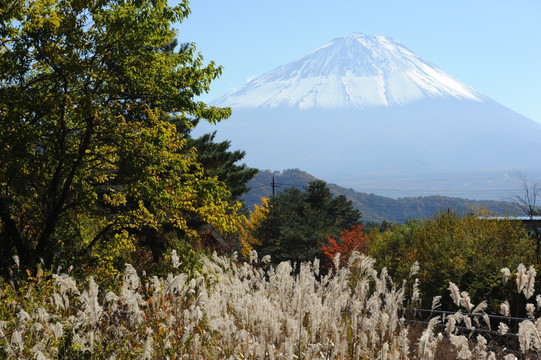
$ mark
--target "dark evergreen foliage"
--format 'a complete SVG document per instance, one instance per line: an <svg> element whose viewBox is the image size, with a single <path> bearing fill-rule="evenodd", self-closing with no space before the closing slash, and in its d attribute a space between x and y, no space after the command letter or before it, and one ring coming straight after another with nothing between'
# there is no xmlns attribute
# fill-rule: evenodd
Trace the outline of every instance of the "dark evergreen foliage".
<svg viewBox="0 0 541 360"><path fill-rule="evenodd" d="M343 196L333 197L325 182L317 180L308 184L303 191L297 188L288 188L270 199L270 210L267 217L256 231L256 238L261 241L261 245L255 245L254 248L261 256L270 254L274 263L290 260L296 262L310 261L321 255L321 244L326 242L328 236L338 237L341 230L348 229L360 223L360 212L352 207L352 203Z"/></svg>
<svg viewBox="0 0 541 360"><path fill-rule="evenodd" d="M207 175L212 176L216 176L220 181L224 182L231 193L231 197L232 201L238 201L246 193L250 190L246 184L258 173L258 169L248 168L246 164L237 164L245 157L245 152L238 150L233 151L229 150L231 144L230 141L214 142L216 131L202 136L196 139L189 138L188 144L190 148L192 147L197 150L197 161L201 163Z"/></svg>

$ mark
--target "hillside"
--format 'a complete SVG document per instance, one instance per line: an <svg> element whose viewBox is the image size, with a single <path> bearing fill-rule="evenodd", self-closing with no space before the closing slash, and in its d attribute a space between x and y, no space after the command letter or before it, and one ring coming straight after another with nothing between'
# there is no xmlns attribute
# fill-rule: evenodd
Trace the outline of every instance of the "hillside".
<svg viewBox="0 0 541 360"><path fill-rule="evenodd" d="M428 218L440 211L454 210L460 213L466 213L481 207L486 207L490 212L501 214L518 212L512 203L492 200L470 200L461 198L440 196L430 196L408 197L395 199L373 194L359 192L333 184L327 184L334 196L343 195L350 200L355 208L361 211L363 220L367 222L380 222L384 220L393 222L402 223L411 218ZM275 186L275 191L278 192L288 187L305 187L310 181L317 180L314 176L298 169L291 169L281 172L266 170L260 171L256 177L249 182L248 187L252 189L244 198L246 206L252 209L254 204L259 204L261 197L268 197L272 195L272 182L274 176Z"/></svg>

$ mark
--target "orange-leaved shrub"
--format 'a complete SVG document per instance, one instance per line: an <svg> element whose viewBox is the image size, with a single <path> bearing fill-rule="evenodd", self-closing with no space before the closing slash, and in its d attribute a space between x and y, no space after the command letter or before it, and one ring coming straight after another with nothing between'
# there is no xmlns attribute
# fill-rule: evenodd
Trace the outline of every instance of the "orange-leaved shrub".
<svg viewBox="0 0 541 360"><path fill-rule="evenodd" d="M324 258L323 268L328 269L332 268L334 260L337 254L340 254L339 265L342 267L346 265L350 257L355 250L364 254L367 244L367 237L363 230L363 225L352 226L350 230L345 229L341 231L339 240L338 241L331 237L328 237L328 244L321 244L321 251Z"/></svg>

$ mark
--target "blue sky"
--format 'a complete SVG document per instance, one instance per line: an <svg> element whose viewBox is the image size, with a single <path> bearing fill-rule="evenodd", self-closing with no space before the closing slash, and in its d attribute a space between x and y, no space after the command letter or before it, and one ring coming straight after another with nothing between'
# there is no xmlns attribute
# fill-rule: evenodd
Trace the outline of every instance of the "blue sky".
<svg viewBox="0 0 541 360"><path fill-rule="evenodd" d="M345 36L353 32L384 35L391 37L461 81L475 88L483 94L519 113L541 123L541 0L456 0L452 1L390 0L336 0L332 1L312 0L192 0L190 6L192 13L179 27L179 39L183 42L195 42L197 49L203 54L205 62L212 60L224 67L222 77L214 82L210 93L202 98L208 101L244 84L249 80L318 48L334 38Z"/></svg>

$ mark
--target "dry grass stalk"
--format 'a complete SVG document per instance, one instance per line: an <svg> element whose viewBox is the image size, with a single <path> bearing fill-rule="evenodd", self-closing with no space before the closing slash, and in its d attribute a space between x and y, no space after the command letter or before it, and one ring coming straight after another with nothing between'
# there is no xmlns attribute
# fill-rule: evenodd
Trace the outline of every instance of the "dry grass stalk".
<svg viewBox="0 0 541 360"><path fill-rule="evenodd" d="M142 279L131 265L127 265L118 292L100 292L98 285L91 277L83 287L67 274L53 274L49 284L40 278L19 299L15 296L5 300L2 314L14 314L0 321L0 354L8 358L54 358L85 357L99 359L150 358L171 359L407 359L496 359L496 353L487 350L487 341L481 334L468 338L456 332L459 325L474 330L482 326L480 321L471 322L473 314L481 314L489 329L488 317L484 312L487 303L482 302L475 309L466 292L461 292L455 284L449 283L450 294L460 310L445 318L433 317L425 328L408 326L400 314L406 300L414 303L419 300L418 281L414 281L413 298L405 300L405 282L398 286L392 282L385 269L379 273L374 270L374 260L356 252L350 259L348 266L319 277L319 262L301 264L298 273L290 263L281 263L275 268L268 265L270 259L263 257L260 262L256 253L251 253L250 263L237 263L225 257L204 258L202 270L190 278L186 274L172 273L162 279L155 276ZM541 355L541 318L534 322L521 322L519 333L521 349L525 352ZM526 296L534 296L529 292L536 273L518 268L517 287ZM497 330L505 335L510 329L502 322ZM172 253L173 269L179 261L177 254ZM508 314L508 302L501 305L502 313ZM535 305L531 304L527 309L533 313ZM440 298L435 298L434 307L438 306Z"/></svg>

